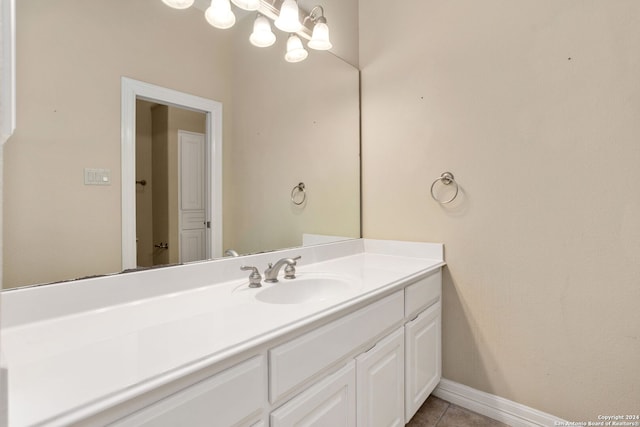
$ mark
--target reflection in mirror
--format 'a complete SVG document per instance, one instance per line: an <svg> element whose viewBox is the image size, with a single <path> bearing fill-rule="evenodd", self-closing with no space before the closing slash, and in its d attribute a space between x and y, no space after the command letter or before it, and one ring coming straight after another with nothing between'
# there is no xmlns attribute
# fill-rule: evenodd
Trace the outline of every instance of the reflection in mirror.
<svg viewBox="0 0 640 427"><path fill-rule="evenodd" d="M136 105L135 167L136 171L136 250L138 267L149 267L161 265L203 260L207 259L206 249L211 240L205 231L206 179L210 162L206 162L206 114L138 99ZM173 179L169 179L172 174L178 175ZM179 244L169 245L170 240Z"/></svg>
<svg viewBox="0 0 640 427"><path fill-rule="evenodd" d="M301 245L317 236L360 237L358 70L330 53L315 51L304 61L293 65L283 60L287 35L276 30L277 42L264 49L252 46L248 39L255 15L240 13L235 27L226 31L212 28L197 8L177 11L156 0L98 0L89 2L81 0L20 0L17 5L17 130L4 146L4 260L3 283L6 288L122 271L122 223L133 219L122 218L121 141L121 80L123 76L219 102L223 109L222 138L222 251L229 249L245 254ZM357 1L330 1L323 5L327 17L340 17L342 8L352 8ZM307 201L299 207L290 201L291 189L302 181L306 184ZM85 185L85 171L100 170L103 185ZM333 44L341 47L339 19L330 18ZM136 193L150 190L152 183L142 190L134 181L158 182L139 174L131 183ZM147 246L137 265L148 265L150 256ZM152 244L171 244L171 237L154 239ZM298 2L309 11L315 3Z"/></svg>

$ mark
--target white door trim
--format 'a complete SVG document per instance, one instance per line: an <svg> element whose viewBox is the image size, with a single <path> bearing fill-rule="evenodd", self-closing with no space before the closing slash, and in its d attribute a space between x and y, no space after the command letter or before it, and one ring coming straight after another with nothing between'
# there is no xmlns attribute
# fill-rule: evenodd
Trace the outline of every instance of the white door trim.
<svg viewBox="0 0 640 427"><path fill-rule="evenodd" d="M142 99L206 113L207 156L210 165L206 177L211 194L209 207L211 227L207 229L210 243L208 250L210 257L222 257L222 103L128 78L122 76L121 144L122 192L122 270L137 268L136 256L135 157L136 113L136 99Z"/></svg>

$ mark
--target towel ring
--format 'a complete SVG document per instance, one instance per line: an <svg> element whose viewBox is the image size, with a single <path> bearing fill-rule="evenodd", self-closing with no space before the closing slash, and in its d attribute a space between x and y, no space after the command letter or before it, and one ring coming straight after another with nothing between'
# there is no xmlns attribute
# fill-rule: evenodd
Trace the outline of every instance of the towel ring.
<svg viewBox="0 0 640 427"><path fill-rule="evenodd" d="M294 186L291 192L291 201L296 205L301 205L305 202L307 197L305 189L305 184L301 181L298 185ZM300 202L296 202L295 197L296 193L302 193L303 195L302 199Z"/></svg>
<svg viewBox="0 0 640 427"><path fill-rule="evenodd" d="M430 190L432 198L436 201L441 204L447 204L453 201L457 196L459 191L459 187L457 183L454 178L453 174L449 172L445 172L432 183ZM450 199L446 200L441 200L436 197L434 193L434 186L439 182L445 185L455 184L455 191L453 195Z"/></svg>

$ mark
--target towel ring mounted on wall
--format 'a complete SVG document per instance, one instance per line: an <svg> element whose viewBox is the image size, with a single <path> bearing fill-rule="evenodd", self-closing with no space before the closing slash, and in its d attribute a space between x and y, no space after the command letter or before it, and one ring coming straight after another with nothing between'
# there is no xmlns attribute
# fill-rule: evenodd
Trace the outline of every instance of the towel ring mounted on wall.
<svg viewBox="0 0 640 427"><path fill-rule="evenodd" d="M305 189L305 184L301 181L298 185L294 186L291 192L291 201L296 205L301 205L305 202L307 197ZM301 201L297 202L295 197L298 193L302 193L303 196Z"/></svg>
<svg viewBox="0 0 640 427"><path fill-rule="evenodd" d="M459 191L459 187L457 183L454 178L453 174L449 172L445 172L432 183L430 190L432 198L436 201L441 204L447 204L453 201L457 196ZM452 197L446 200L442 200L438 199L434 193L434 186L439 182L447 186L453 184L455 187L455 191Z"/></svg>

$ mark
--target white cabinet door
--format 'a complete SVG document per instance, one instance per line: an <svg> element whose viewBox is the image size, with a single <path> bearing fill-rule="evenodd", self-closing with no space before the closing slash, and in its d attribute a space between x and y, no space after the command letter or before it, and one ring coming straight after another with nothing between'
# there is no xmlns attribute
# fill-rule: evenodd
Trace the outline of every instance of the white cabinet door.
<svg viewBox="0 0 640 427"><path fill-rule="evenodd" d="M420 314L417 318L406 324L405 328L406 356L405 372L406 378L406 407L405 420L410 420L440 381L441 377L441 303L439 302Z"/></svg>
<svg viewBox="0 0 640 427"><path fill-rule="evenodd" d="M404 426L404 328L401 328L385 338L369 351L357 357L356 361L357 381L357 427L400 427Z"/></svg>
<svg viewBox="0 0 640 427"><path fill-rule="evenodd" d="M351 361L348 365L304 391L276 410L271 415L271 427L309 427L313 426L320 427L354 427L356 423L355 361Z"/></svg>
<svg viewBox="0 0 640 427"><path fill-rule="evenodd" d="M179 426L200 427L220 426L229 427L245 427L255 424L266 403L265 365L263 356L257 356L249 360L226 370L136 412L114 423L115 427L174 427Z"/></svg>

